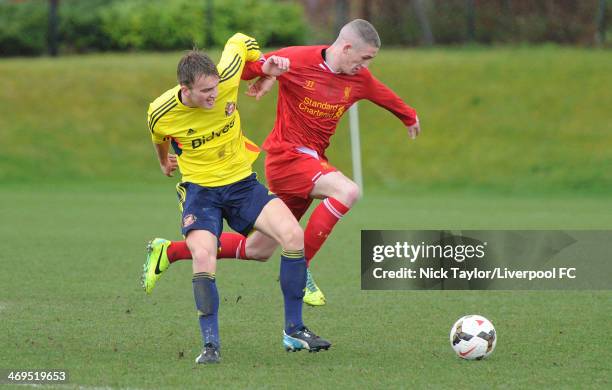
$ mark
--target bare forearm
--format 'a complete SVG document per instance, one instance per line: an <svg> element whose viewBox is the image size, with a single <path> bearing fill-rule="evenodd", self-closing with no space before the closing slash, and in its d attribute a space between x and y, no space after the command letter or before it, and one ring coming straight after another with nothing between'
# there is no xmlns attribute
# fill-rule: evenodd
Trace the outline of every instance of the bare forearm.
<svg viewBox="0 0 612 390"><path fill-rule="evenodd" d="M159 163L162 165L166 163L168 157L169 145L169 141L166 141L165 143L159 144L154 143L154 146Z"/></svg>
<svg viewBox="0 0 612 390"><path fill-rule="evenodd" d="M169 142L167 141L161 144L153 144L160 164L160 168L163 174L169 177L173 177L173 173L178 167L178 162L176 156L168 153L169 149Z"/></svg>

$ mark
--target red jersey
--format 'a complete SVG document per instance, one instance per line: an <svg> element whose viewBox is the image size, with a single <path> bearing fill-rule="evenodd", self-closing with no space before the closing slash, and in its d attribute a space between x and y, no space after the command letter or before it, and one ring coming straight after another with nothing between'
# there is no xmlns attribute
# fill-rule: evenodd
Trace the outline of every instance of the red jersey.
<svg viewBox="0 0 612 390"><path fill-rule="evenodd" d="M296 46L284 48L266 55L266 57L274 55L290 58L290 70L278 77L279 91L276 121L273 129L263 144L263 148L269 152L285 150L290 147L304 146L314 150L322 156L329 145L331 136L335 133L338 122L347 109L355 102L362 99L367 99L393 113L408 127L417 122L416 111L403 102L400 97L373 76L367 68L362 68L356 75L348 75L333 72L324 60L324 50L329 46ZM247 63L241 78L248 79L264 75L261 69L263 61Z"/></svg>

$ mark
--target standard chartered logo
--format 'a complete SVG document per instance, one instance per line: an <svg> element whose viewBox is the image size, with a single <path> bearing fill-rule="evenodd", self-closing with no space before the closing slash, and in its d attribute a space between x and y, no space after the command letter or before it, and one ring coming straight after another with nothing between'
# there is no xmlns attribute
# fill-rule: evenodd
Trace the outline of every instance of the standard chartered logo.
<svg viewBox="0 0 612 390"><path fill-rule="evenodd" d="M341 104L331 104L327 102L323 102L312 99L308 97L306 97L298 104L298 108L302 111L319 118L330 118L339 119L344 112L345 106Z"/></svg>

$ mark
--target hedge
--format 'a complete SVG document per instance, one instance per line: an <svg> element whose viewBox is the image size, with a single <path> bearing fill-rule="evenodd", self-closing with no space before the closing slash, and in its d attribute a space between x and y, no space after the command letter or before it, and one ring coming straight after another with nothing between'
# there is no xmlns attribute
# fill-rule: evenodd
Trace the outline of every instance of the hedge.
<svg viewBox="0 0 612 390"><path fill-rule="evenodd" d="M207 26L206 0L195 1L191 0L59 0L59 38L61 52L76 52L118 50L176 50L187 49L194 46L205 47L208 43L207 32L211 31L212 46L221 46L234 32L239 31L255 36L262 46L304 44L307 34L307 28L302 8L299 4L266 0L213 0L212 26ZM44 53L47 47L48 13L48 0L0 0L0 55L36 55Z"/></svg>

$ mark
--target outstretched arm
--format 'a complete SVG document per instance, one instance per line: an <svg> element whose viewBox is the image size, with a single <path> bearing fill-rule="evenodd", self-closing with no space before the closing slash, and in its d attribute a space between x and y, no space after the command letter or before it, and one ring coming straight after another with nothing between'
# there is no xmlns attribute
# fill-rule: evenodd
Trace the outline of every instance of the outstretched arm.
<svg viewBox="0 0 612 390"><path fill-rule="evenodd" d="M403 122L407 128L408 134L411 139L415 139L421 132L419 121L416 111L405 103L400 97L384 84L371 75L369 81L366 91L366 95L365 98L386 109L391 112Z"/></svg>

